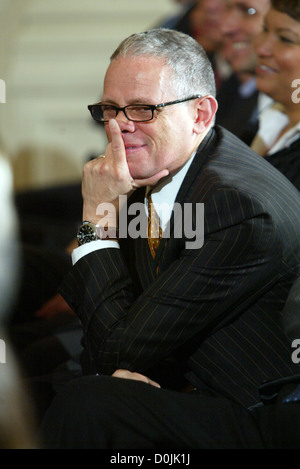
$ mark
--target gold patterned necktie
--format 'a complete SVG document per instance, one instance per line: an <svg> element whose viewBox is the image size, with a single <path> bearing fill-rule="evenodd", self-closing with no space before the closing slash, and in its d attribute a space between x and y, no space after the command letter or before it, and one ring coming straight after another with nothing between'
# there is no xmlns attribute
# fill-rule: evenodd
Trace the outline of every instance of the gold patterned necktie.
<svg viewBox="0 0 300 469"><path fill-rule="evenodd" d="M151 197L151 193L147 196L148 204L148 242L152 257L154 258L162 237L162 229L160 223L159 217L156 211Z"/></svg>

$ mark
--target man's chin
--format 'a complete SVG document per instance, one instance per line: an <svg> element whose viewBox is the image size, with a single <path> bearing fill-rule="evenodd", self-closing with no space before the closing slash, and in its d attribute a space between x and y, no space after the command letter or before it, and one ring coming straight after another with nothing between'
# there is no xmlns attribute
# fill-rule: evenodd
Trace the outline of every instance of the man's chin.
<svg viewBox="0 0 300 469"><path fill-rule="evenodd" d="M132 164L129 162L128 161L128 165L130 173L133 179L140 179L138 180L146 179L152 176L152 174L148 174L145 170L145 168L140 165Z"/></svg>

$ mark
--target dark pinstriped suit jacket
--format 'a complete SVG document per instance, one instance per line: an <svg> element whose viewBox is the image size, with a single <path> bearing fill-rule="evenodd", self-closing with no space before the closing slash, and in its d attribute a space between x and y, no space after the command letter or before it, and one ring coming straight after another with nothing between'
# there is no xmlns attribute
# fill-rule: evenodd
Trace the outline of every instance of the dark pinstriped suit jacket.
<svg viewBox="0 0 300 469"><path fill-rule="evenodd" d="M257 402L257 387L262 381L298 372L300 367L291 362L292 349L282 329L281 311L292 283L299 274L300 248L300 195L284 176L230 133L218 126L210 132L202 143L180 189L176 201L182 203L204 203L205 219L204 246L199 249L185 249L186 238L174 238L171 224L170 237L160 244L155 263L151 258L146 239L124 239L120 241L121 249L105 249L90 254L78 261L64 281L61 292L81 319L84 331L86 348L93 359L99 373L110 374L117 368L124 368L143 373L158 379L165 387L176 388L183 375L198 388L237 400L247 407ZM132 202L143 201L144 188L134 192Z"/></svg>

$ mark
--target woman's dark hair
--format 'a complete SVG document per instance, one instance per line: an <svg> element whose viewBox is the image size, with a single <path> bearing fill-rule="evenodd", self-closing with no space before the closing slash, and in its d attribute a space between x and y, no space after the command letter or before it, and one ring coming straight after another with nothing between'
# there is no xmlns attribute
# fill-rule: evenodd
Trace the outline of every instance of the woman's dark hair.
<svg viewBox="0 0 300 469"><path fill-rule="evenodd" d="M271 5L275 10L279 11L288 15L297 21L300 21L300 1L298 0L271 0Z"/></svg>

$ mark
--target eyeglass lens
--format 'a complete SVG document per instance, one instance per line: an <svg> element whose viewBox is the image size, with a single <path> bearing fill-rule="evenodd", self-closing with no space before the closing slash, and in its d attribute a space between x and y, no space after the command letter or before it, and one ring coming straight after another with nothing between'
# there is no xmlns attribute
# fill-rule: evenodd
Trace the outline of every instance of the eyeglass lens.
<svg viewBox="0 0 300 469"><path fill-rule="evenodd" d="M151 120L153 117L153 112L151 108L147 106L125 106L127 107L121 110L129 120L142 121ZM115 118L120 111L117 107L105 105L97 105L92 107L92 113L95 120L107 121L111 119Z"/></svg>

